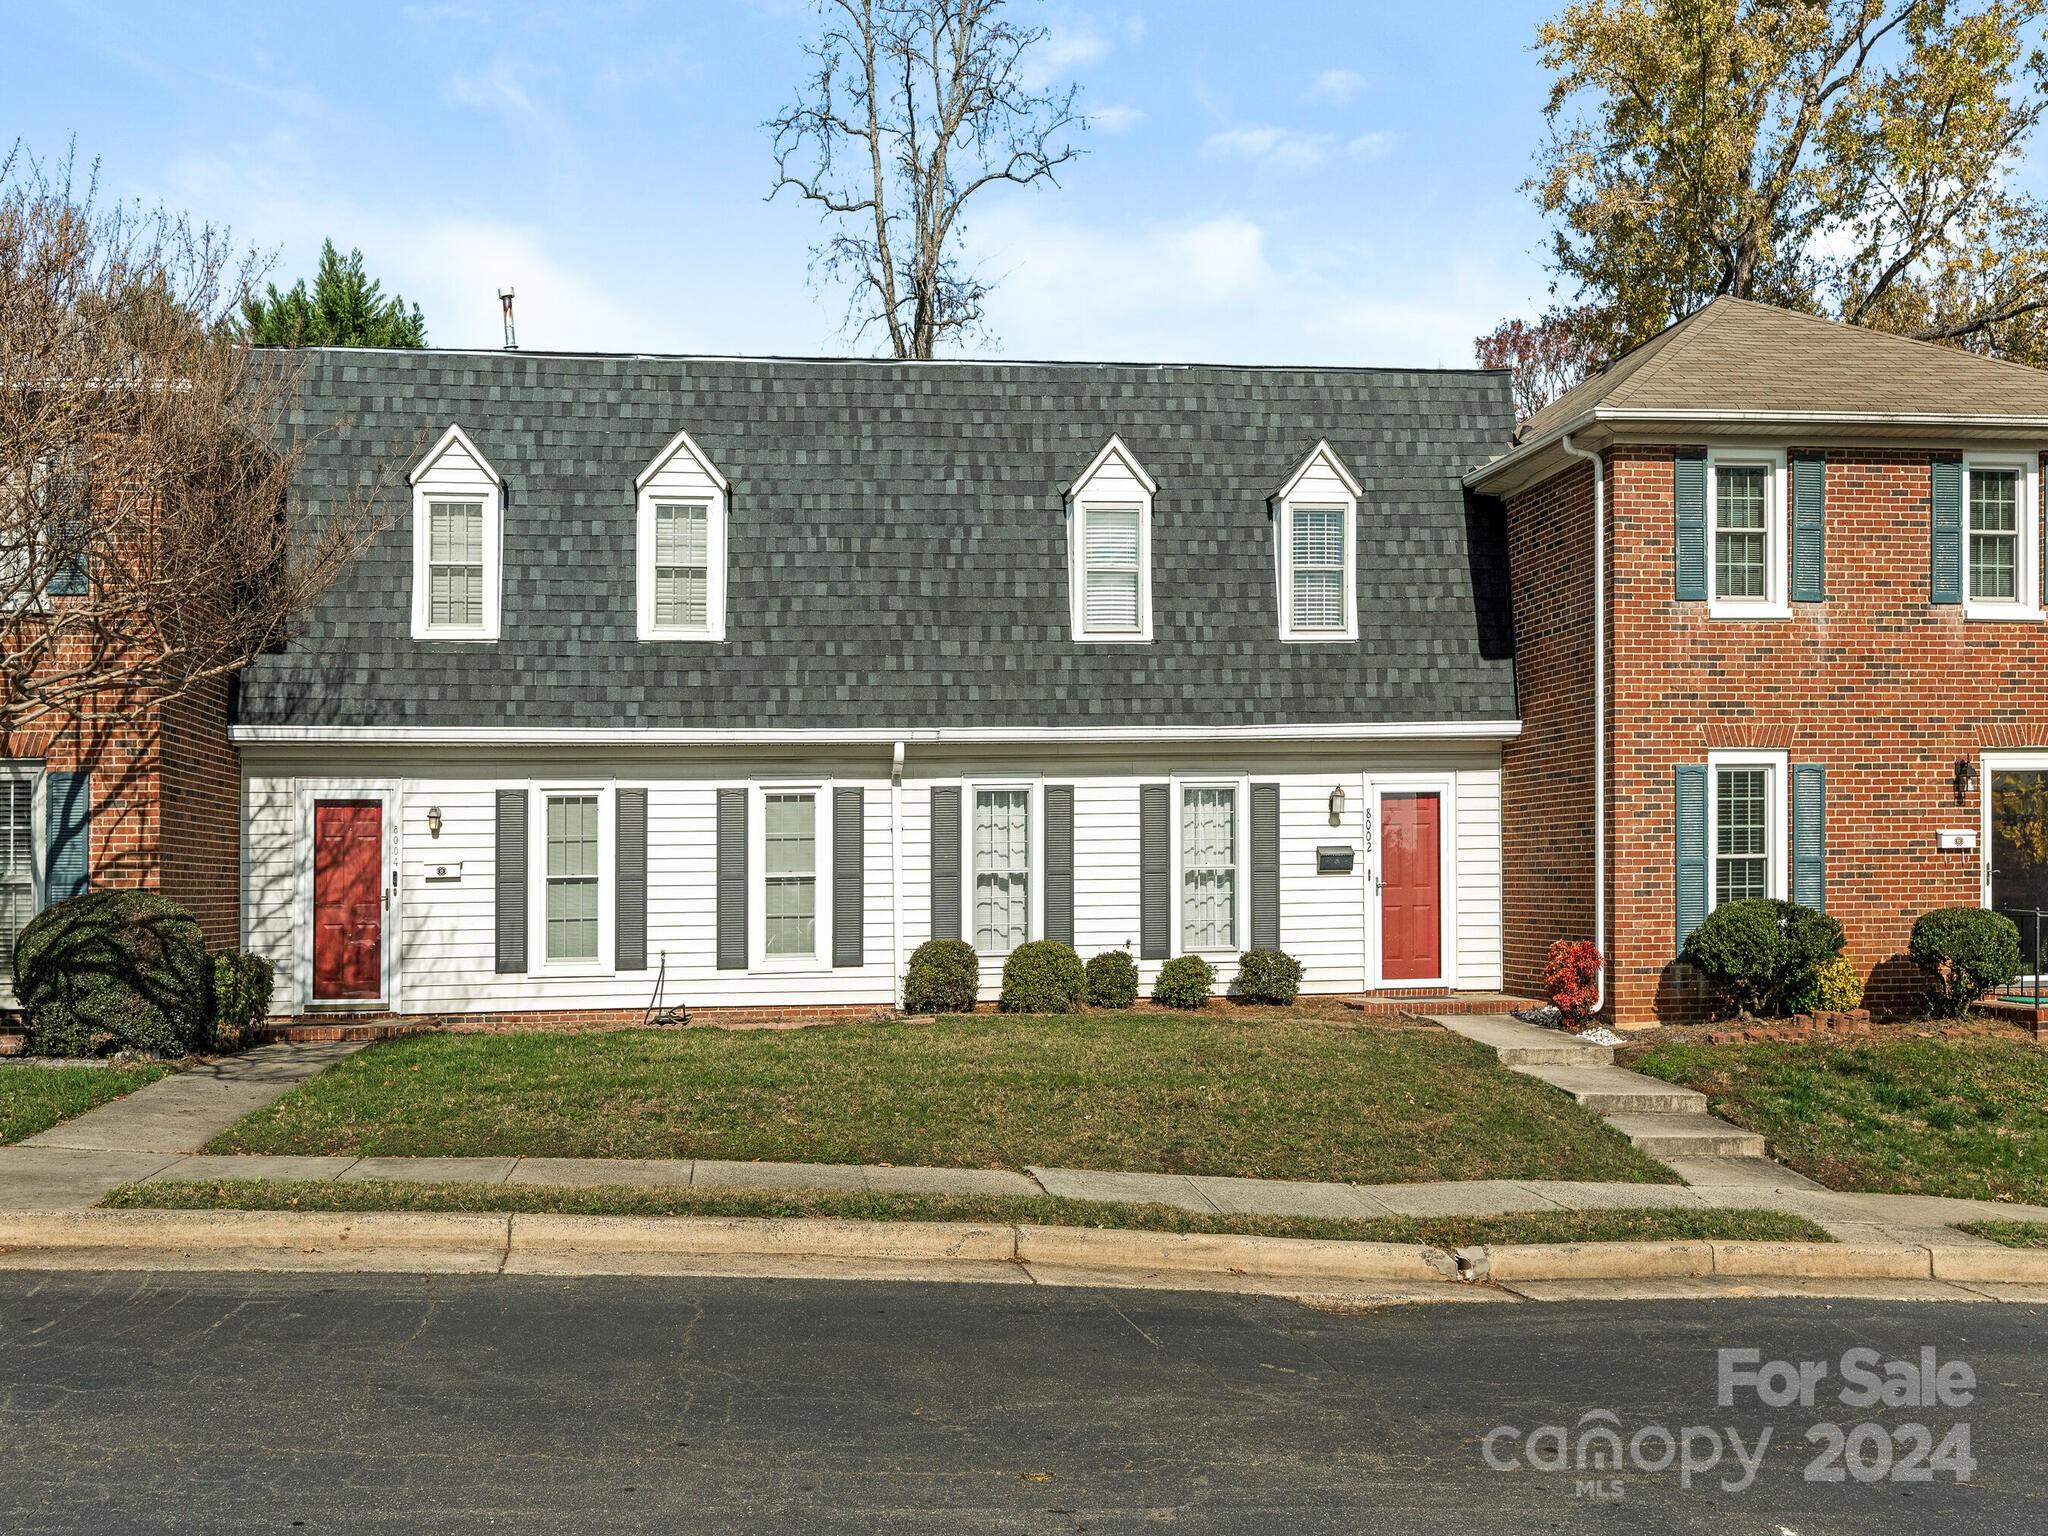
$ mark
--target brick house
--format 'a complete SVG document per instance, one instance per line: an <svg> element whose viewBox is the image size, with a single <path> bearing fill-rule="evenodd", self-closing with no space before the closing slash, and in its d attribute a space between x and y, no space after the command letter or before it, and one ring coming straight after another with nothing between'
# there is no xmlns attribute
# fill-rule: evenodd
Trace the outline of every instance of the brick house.
<svg viewBox="0 0 2048 1536"><path fill-rule="evenodd" d="M1902 954L1914 917L1936 906L1987 904L2015 916L2030 939L2033 910L2048 907L2048 631L2044 631L2041 454L2048 437L2048 373L1741 301L1715 300L1525 422L1513 447L1465 478L1506 505L1522 733L1503 747L1505 970L1510 986L1531 984L1553 937L1601 932L1610 957L1610 1012L1622 1024L1699 1018L1704 999L1675 956L1683 937L1719 900L1766 894L1824 907L1841 922L1874 1007L1907 1004L1915 979ZM1604 849L1596 838L1595 780L1604 776Z"/></svg>
<svg viewBox="0 0 2048 1536"><path fill-rule="evenodd" d="M20 912L80 883L152 885L195 908L210 934L274 959L279 1012L635 1018L656 999L698 1010L875 1010L899 999L908 953L928 936L974 942L990 995L1007 951L1029 938L1132 951L1147 985L1170 954L1206 953L1226 986L1242 949L1277 944L1303 959L1310 993L1531 995L1551 940L1595 935L1610 955L1608 1014L1622 1025L1699 1018L1705 999L1674 958L1684 933L1721 899L1788 895L1836 914L1878 1007L1906 1000L1905 936L1920 911L1980 901L2022 917L2048 905L2048 553L2040 508L2048 374L1728 299L1715 301L1514 429L1506 377L1476 370L1293 369L349 351L309 353L293 427L311 431L300 492L315 507L409 448L384 531L290 643L225 687L167 706L116 707L9 750Z"/></svg>

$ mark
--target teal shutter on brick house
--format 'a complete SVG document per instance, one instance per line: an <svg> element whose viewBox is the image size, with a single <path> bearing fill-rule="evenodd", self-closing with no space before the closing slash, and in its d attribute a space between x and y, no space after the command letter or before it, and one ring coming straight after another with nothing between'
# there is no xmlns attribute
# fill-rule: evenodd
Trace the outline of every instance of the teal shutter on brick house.
<svg viewBox="0 0 2048 1536"><path fill-rule="evenodd" d="M1707 595L1706 460L1703 450L1681 450L1674 457L1674 510L1675 520L1674 597L1680 601L1706 601Z"/></svg>
<svg viewBox="0 0 2048 1536"><path fill-rule="evenodd" d="M49 772L46 781L47 807L45 893L46 905L87 893L89 886L89 849L91 804L90 773L86 771L66 772Z"/></svg>
<svg viewBox="0 0 2048 1536"><path fill-rule="evenodd" d="M1707 910L1707 768L1702 765L1683 765L1675 769L1675 937L1680 945L1703 920Z"/></svg>
<svg viewBox="0 0 2048 1536"><path fill-rule="evenodd" d="M1930 482L1931 518L1930 603L1955 606L1963 601L1962 554L1961 461L1953 458L1938 458L1932 461Z"/></svg>
<svg viewBox="0 0 2048 1536"><path fill-rule="evenodd" d="M1824 600L1825 482L1825 461L1820 455L1799 455L1790 460L1792 528L1791 597L1794 602L1819 602Z"/></svg>
<svg viewBox="0 0 2048 1536"><path fill-rule="evenodd" d="M1825 911L1825 844L1825 769L1819 765L1794 765L1791 770L1791 899L1799 905Z"/></svg>
<svg viewBox="0 0 2048 1536"><path fill-rule="evenodd" d="M52 476L50 529L52 562L45 590L48 596L86 596L90 589L90 576L86 549L89 486L86 474L78 470Z"/></svg>

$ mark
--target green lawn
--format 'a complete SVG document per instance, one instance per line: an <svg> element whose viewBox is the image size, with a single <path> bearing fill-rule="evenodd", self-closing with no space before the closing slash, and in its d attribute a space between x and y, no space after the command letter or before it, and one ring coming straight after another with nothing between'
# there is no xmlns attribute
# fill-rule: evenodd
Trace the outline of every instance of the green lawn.
<svg viewBox="0 0 2048 1536"><path fill-rule="evenodd" d="M11 1144L165 1076L167 1067L146 1063L132 1066L46 1066L22 1064L0 1065L0 1144Z"/></svg>
<svg viewBox="0 0 2048 1536"><path fill-rule="evenodd" d="M2015 1248L2048 1248L2048 1222L2028 1221L1998 1221L1994 1220L1965 1224L1960 1227L1961 1231Z"/></svg>
<svg viewBox="0 0 2048 1536"><path fill-rule="evenodd" d="M1986 1037L1970 1039L1891 1038L1849 1043L1652 1046L1630 1063L1640 1071L1705 1092L1713 1112L1769 1138L1773 1155L1831 1188L2048 1203L2048 1050L2020 1041Z"/></svg>
<svg viewBox="0 0 2048 1536"><path fill-rule="evenodd" d="M1446 1249L1487 1244L1690 1239L1832 1241L1822 1229L1801 1218L1771 1211L1736 1209L1578 1211L1471 1218L1349 1219L1200 1214L1166 1206L1077 1201L1050 1197L987 1197L629 1188L555 1188L542 1186L384 1182L245 1181L154 1182L124 1186L103 1199L103 1206L163 1209L540 1213L590 1215L717 1216L992 1222L1426 1244Z"/></svg>
<svg viewBox="0 0 2048 1536"><path fill-rule="evenodd" d="M1269 1014L1211 1016L1109 1013L1031 1018L984 1016L773 1031L680 1030L589 1034L425 1035L379 1044L348 1058L215 1138L219 1152L600 1157L694 1157L1022 1169L1028 1165L1365 1182L1528 1177L1666 1182L1672 1175L1558 1092L1500 1067L1490 1051L1442 1030Z"/></svg>

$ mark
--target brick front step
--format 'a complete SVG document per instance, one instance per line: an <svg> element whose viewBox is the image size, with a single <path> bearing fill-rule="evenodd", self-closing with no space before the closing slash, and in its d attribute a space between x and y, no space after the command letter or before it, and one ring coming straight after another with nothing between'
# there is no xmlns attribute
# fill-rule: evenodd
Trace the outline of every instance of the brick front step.
<svg viewBox="0 0 2048 1536"><path fill-rule="evenodd" d="M2015 1025L2030 1030L2038 1040L2048 1040L2048 1003L2038 1005L2031 1000L1997 999L1978 1004L1975 1011L1979 1017Z"/></svg>
<svg viewBox="0 0 2048 1536"><path fill-rule="evenodd" d="M1371 1017L1399 1014L1481 1014L1511 1013L1542 1006L1541 1001L1495 993L1380 990L1341 998L1342 1005Z"/></svg>

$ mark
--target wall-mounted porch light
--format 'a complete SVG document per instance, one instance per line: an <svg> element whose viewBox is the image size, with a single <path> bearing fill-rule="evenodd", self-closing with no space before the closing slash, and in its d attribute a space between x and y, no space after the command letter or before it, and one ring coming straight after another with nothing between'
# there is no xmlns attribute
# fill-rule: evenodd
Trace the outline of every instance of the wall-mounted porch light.
<svg viewBox="0 0 2048 1536"><path fill-rule="evenodd" d="M433 806L427 811L426 822L431 837L436 839L440 836L443 824L443 815L440 806Z"/></svg>
<svg viewBox="0 0 2048 1536"><path fill-rule="evenodd" d="M1958 758L1954 763L1953 777L1955 802L1959 805L1964 805L1979 786L1979 771L1977 763L1972 758Z"/></svg>
<svg viewBox="0 0 2048 1536"><path fill-rule="evenodd" d="M1341 824L1345 801L1345 790L1339 785L1331 790L1328 801L1328 806L1330 822L1333 826Z"/></svg>

